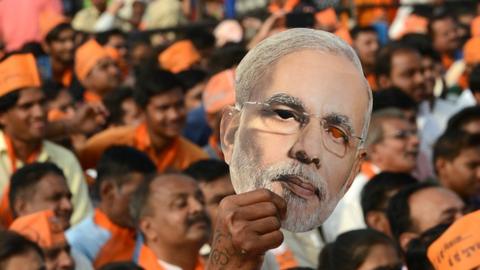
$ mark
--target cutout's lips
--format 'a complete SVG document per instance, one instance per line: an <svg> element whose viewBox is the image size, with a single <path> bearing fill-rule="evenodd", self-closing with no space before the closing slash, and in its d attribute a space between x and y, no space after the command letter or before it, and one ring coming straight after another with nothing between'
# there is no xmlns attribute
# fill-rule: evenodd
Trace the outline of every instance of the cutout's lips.
<svg viewBox="0 0 480 270"><path fill-rule="evenodd" d="M320 193L318 188L311 184L302 180L299 176L293 175L283 175L278 178L272 181L276 182L274 181L282 182L284 186L291 190L294 193L300 197L304 198L305 199L310 199L314 196L320 200L319 192Z"/></svg>

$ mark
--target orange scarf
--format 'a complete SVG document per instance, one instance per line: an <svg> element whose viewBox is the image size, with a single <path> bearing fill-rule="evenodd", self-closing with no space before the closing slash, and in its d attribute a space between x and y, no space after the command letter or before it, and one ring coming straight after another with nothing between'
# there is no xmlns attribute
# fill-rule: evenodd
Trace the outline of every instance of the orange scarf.
<svg viewBox="0 0 480 270"><path fill-rule="evenodd" d="M144 268L144 269L153 270L164 270L164 268L159 264L159 260L150 248L145 245L142 245L140 252L138 261L138 265ZM198 258L196 263L195 270L204 270L205 266L203 260L200 258Z"/></svg>
<svg viewBox="0 0 480 270"><path fill-rule="evenodd" d="M283 5L283 7L281 7L278 3L274 2L271 3L268 8L270 13L275 13L280 11L284 11L288 13L293 11L293 10L300 2L300 0L287 0Z"/></svg>
<svg viewBox="0 0 480 270"><path fill-rule="evenodd" d="M93 219L94 223L107 230L111 233L111 238L104 244L99 253L95 259L94 263L94 267L97 269L108 263L112 262L121 261L131 261L133 257L135 246L135 230L129 228L121 227L115 224L109 219L107 215L97 208L94 213Z"/></svg>
<svg viewBox="0 0 480 270"><path fill-rule="evenodd" d="M141 123L137 128L135 132L135 147L141 151L146 152L155 163L159 172L163 172L170 167L174 165L176 155L179 151L180 147L180 141L178 137L174 139L159 153L152 146L150 137L148 133L147 127L145 123Z"/></svg>

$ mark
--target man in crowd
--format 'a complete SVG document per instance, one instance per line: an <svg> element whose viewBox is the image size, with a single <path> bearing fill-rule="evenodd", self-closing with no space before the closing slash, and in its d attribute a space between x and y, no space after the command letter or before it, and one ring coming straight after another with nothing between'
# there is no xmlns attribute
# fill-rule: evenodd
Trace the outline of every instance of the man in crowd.
<svg viewBox="0 0 480 270"><path fill-rule="evenodd" d="M185 270L204 269L204 264L199 254L199 250L208 240L210 236L210 222L205 205L205 199L199 185L191 177L181 174L165 174L153 176L150 181L144 182L134 194L131 203L132 216L144 239L144 243L141 247L136 262L145 269L154 270L181 268Z"/></svg>
<svg viewBox="0 0 480 270"><path fill-rule="evenodd" d="M0 135L0 189L2 193L2 209L8 209L8 180L13 173L25 164L31 163L36 161L41 162L51 161L61 168L66 178L68 187L72 195L73 212L71 222L75 224L88 215L92 208L88 194L87 186L80 166L75 156L69 151L46 140L45 135L47 125L46 116L46 109L44 105L44 95L40 88L40 80L33 56L28 54L15 54L0 63L0 120L2 128Z"/></svg>
<svg viewBox="0 0 480 270"><path fill-rule="evenodd" d="M362 214L361 201L361 192L366 183L375 175L382 171L386 171L400 173L412 173L416 166L418 150L418 143L417 131L415 125L407 120L402 111L395 109L383 109L373 113L368 134L365 145L368 153L367 161L363 163L360 173L355 179L350 189L342 199L335 210L323 226L327 241L332 241L341 233L354 229L365 228L365 218Z"/></svg>
<svg viewBox="0 0 480 270"><path fill-rule="evenodd" d="M460 41L457 28L457 23L452 15L445 12L433 16L429 21L428 28L428 33L431 39L433 47L441 56L444 69L448 70L458 56L457 54L460 47Z"/></svg>
<svg viewBox="0 0 480 270"><path fill-rule="evenodd" d="M236 107L224 112L221 127L221 139L225 160L229 163L233 186L238 194L224 199L220 205L209 264L209 270L235 266L239 269L251 269L259 266L266 250L276 247L282 243L283 237L280 228L298 232L310 230L321 224L329 215L339 200L348 189L360 167L360 163L365 155L363 140L366 136L371 110L371 93L364 77L360 62L352 48L331 34L320 31L304 29L291 29L266 39L248 53L236 70ZM228 252L227 260L215 255Z"/></svg>
<svg viewBox="0 0 480 270"><path fill-rule="evenodd" d="M152 161L143 153L133 148L126 146L113 146L105 151L97 166L97 176L95 184L96 192L100 200L94 214L69 230L66 234L67 239L71 246L84 254L96 268L100 268L107 263L132 260L134 255L136 231L129 213L129 204L132 194L144 180L146 174L154 173L156 168Z"/></svg>
<svg viewBox="0 0 480 270"><path fill-rule="evenodd" d="M76 50L75 59L75 72L77 77L86 90L83 94L83 100L86 102L101 102L102 98L109 92L113 90L121 84L121 76L119 67L107 50L96 42L93 38L82 45Z"/></svg>
<svg viewBox="0 0 480 270"><path fill-rule="evenodd" d="M366 77L370 85L374 89L376 89L375 84L375 75L374 75L376 55L380 47L377 33L374 27L370 26L360 27L362 26L356 26L351 30L352 46L354 48L358 55L362 64L362 67Z"/></svg>
<svg viewBox="0 0 480 270"><path fill-rule="evenodd" d="M171 73L157 69L153 69L140 76L135 94L135 100L144 113L145 121L137 126L112 128L98 134L89 139L79 156L85 169L94 167L104 150L113 145L128 145L146 153L156 164L158 171L164 171L169 168L176 169L184 169L194 162L208 156L198 147L194 145L180 135L185 122L185 115L184 94L176 77Z"/></svg>
<svg viewBox="0 0 480 270"><path fill-rule="evenodd" d="M21 168L12 175L10 185L9 198L10 204L14 218L34 213L43 210L49 209L53 211L58 222L62 230L67 230L70 226L70 220L73 210L71 199L72 195L68 188L63 172L55 164L48 162L43 163L35 163L29 164Z"/></svg>
<svg viewBox="0 0 480 270"><path fill-rule="evenodd" d="M428 182L405 187L392 197L388 205L387 214L393 236L401 248L405 251L409 242L427 230L439 224L452 222L463 216L465 205L459 196L450 190Z"/></svg>
<svg viewBox="0 0 480 270"><path fill-rule="evenodd" d="M381 172L368 181L361 192L361 203L362 211L367 227L374 229L392 237L391 231L386 212L390 198L396 194L403 187L417 183L417 180L407 173L403 173Z"/></svg>
<svg viewBox="0 0 480 270"><path fill-rule="evenodd" d="M433 154L433 158L435 169L439 182L446 188L450 189L463 199L466 204L471 204L477 209L480 205L480 134L476 133L472 134L463 131L451 130L447 130L438 140L434 147Z"/></svg>
<svg viewBox="0 0 480 270"><path fill-rule="evenodd" d="M33 269L44 269L45 265L43 253L39 246L32 241L12 231L0 230L0 264L4 270Z"/></svg>

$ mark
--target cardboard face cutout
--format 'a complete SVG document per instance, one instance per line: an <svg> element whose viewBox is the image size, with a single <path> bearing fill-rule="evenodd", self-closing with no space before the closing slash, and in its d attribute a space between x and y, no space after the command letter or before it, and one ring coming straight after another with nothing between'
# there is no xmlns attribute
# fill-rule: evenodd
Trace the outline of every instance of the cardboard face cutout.
<svg viewBox="0 0 480 270"><path fill-rule="evenodd" d="M282 221L282 227L293 232L308 231L320 225L328 217L350 185L359 168L360 162L365 153L361 146L365 117L370 101L366 93L363 75L353 63L345 57L312 49L297 49L278 58L269 67L269 74L262 76L260 80L268 78L268 82L261 82L255 90L250 92L248 100L243 100L237 84L237 108L225 112L221 128L221 137L226 161L230 164L231 179L236 192L241 193L263 188L269 189L283 198L287 204L287 212L286 219ZM261 43L258 47L253 49L242 62L237 69L241 76L249 67L252 54L257 54L256 59L260 58L265 49L265 43ZM284 42L278 36L288 36L291 31L320 31L301 29L294 29L272 36L279 42Z"/></svg>

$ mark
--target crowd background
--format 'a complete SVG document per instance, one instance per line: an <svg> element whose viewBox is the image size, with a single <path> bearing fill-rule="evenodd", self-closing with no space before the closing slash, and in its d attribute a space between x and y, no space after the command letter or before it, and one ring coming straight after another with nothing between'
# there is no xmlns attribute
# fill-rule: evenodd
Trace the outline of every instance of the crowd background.
<svg viewBox="0 0 480 270"><path fill-rule="evenodd" d="M285 232L284 244L266 254L264 269L466 269L480 269L480 137L480 2L464 0L172 0L0 0L0 229L0 269L203 269L208 254L217 208L222 198L234 193L220 146L219 134L222 109L235 103L235 68L248 50L269 36L289 28L304 27L328 31L340 37L356 50L373 93L373 113L366 143L367 157L351 188L322 227L306 233Z"/></svg>

